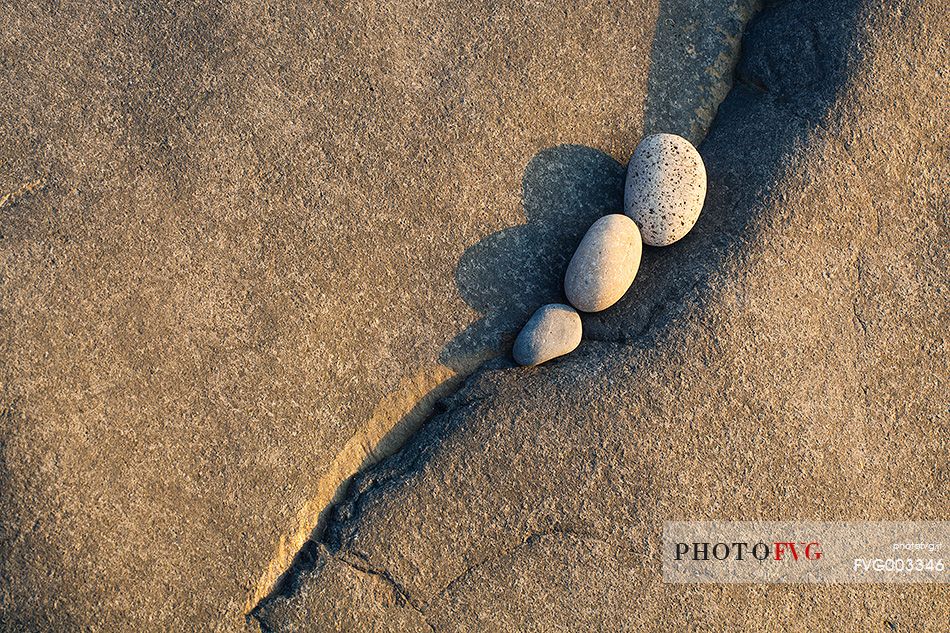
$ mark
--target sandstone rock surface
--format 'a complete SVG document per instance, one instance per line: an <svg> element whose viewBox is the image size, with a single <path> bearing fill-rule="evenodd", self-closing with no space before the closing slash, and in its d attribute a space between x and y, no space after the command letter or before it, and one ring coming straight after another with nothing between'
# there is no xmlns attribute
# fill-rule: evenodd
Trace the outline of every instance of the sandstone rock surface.
<svg viewBox="0 0 950 633"><path fill-rule="evenodd" d="M921 586L904 589L900 601L886 588L681 588L661 586L646 553L664 516L719 515L937 517L948 504L944 416L945 382L945 234L944 79L938 43L947 41L944 13L933 3L824 3L774 2L750 30L742 69L705 145L710 203L687 240L644 259L634 285L612 310L582 316L590 342L562 361L527 373L486 366L455 398L436 403L488 354L501 353L537 306L558 300L571 251L595 219L623 208L623 166L643 134L671 129L698 144L731 79L747 1L497 3L451 1L60 3L14 0L0 11L0 455L0 630L235 631L299 550L348 469L370 463L389 429L443 410L402 454L363 477L308 555L315 564L257 614L274 630L429 630L428 620L449 630L558 624L581 629L640 627L687 628L685 612L706 628L934 629L948 620L943 596Z"/></svg>

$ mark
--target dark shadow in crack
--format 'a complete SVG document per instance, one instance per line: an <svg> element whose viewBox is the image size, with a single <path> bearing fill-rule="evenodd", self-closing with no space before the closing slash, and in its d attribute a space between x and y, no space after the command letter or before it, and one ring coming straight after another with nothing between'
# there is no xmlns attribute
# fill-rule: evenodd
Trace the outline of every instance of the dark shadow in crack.
<svg viewBox="0 0 950 633"><path fill-rule="evenodd" d="M466 250L460 259L455 276L461 297L484 316L450 341L442 350L440 362L454 369L460 369L461 360L480 355L485 351L506 348L514 334L536 309L545 303L564 302L562 279L571 255L590 224L602 215L622 212L624 167L604 152L588 147L576 145L560 145L539 151L525 168L522 183L522 198L526 223L494 233Z"/></svg>
<svg viewBox="0 0 950 633"><path fill-rule="evenodd" d="M825 127L833 105L861 53L852 44L866 4L858 0L830 3L821 12L811 12L802 0L774 3L748 25L732 88L720 107L706 138L699 148L708 172L708 191L705 206L694 229L682 240L666 248L646 248L633 288L609 311L584 316L584 334L587 339L625 343L645 337L654 340L687 309L699 309L709 297L704 284L731 257L741 257L756 239L755 223L780 220L774 211L770 218L761 215L765 202L804 142Z"/></svg>
<svg viewBox="0 0 950 633"><path fill-rule="evenodd" d="M730 2L696 2L692 0L667 0L659 4L655 33L650 52L651 63L648 77L643 127L645 135L660 132L677 133L697 145L703 140L720 104L730 89L741 36L744 26L761 5L762 0L734 0Z"/></svg>

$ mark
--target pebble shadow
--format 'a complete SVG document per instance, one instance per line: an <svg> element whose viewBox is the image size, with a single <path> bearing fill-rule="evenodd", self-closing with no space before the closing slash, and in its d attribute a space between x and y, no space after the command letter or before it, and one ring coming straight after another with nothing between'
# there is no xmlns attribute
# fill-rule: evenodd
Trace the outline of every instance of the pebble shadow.
<svg viewBox="0 0 950 633"><path fill-rule="evenodd" d="M466 250L460 259L455 276L461 297L483 316L450 341L441 351L440 361L448 366L458 368L463 360L490 350L508 349L515 333L538 307L546 303L565 302L562 285L563 276L572 254L589 226L602 215L622 212L625 167L604 152L581 145L560 145L539 151L525 168L522 184L522 199L527 223L495 232Z"/></svg>

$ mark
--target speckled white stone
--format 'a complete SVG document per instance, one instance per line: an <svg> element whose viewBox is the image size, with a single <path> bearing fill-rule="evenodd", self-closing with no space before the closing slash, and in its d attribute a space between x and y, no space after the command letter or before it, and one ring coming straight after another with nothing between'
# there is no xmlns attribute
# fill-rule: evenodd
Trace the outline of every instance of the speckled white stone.
<svg viewBox="0 0 950 633"><path fill-rule="evenodd" d="M580 344L582 333L582 323L579 315L572 307L562 304L547 304L536 311L518 335L513 348L513 356L516 362L524 366L534 366L571 352Z"/></svg>
<svg viewBox="0 0 950 633"><path fill-rule="evenodd" d="M618 301L630 286L638 270L642 251L641 236L636 224L627 216L620 214L611 214L598 219L588 230L574 254L566 272L564 284L565 293L570 303L579 310L586 312L596 312L606 309Z"/></svg>
<svg viewBox="0 0 950 633"><path fill-rule="evenodd" d="M696 222L703 207L707 186L706 172L701 156L689 141L677 135L664 133L649 136L643 139L636 149L628 165L624 201L624 213L635 221L639 228L644 242L652 246L666 246L678 241L690 231Z"/></svg>

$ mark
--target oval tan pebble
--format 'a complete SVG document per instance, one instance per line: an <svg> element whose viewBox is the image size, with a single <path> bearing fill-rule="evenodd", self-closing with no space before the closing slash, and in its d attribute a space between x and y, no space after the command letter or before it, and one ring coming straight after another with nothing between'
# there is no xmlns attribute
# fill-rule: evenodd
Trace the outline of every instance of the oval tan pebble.
<svg viewBox="0 0 950 633"><path fill-rule="evenodd" d="M582 333L582 324L579 314L569 306L561 304L547 304L536 311L523 328L516 339L513 349L513 356L516 362L524 366L534 366L571 352L580 344Z"/></svg>
<svg viewBox="0 0 950 633"><path fill-rule="evenodd" d="M564 284L565 293L570 303L579 310L586 312L596 312L606 309L618 301L630 286L638 270L642 251L642 242L637 225L627 216L620 214L611 214L598 219L588 230L574 254L567 269Z"/></svg>
<svg viewBox="0 0 950 633"><path fill-rule="evenodd" d="M628 165L624 199L624 212L637 223L644 243L653 246L664 246L672 244L686 235L696 223L703 206L707 188L706 172L701 156L689 141L677 135L664 133L647 136L638 145Z"/></svg>

